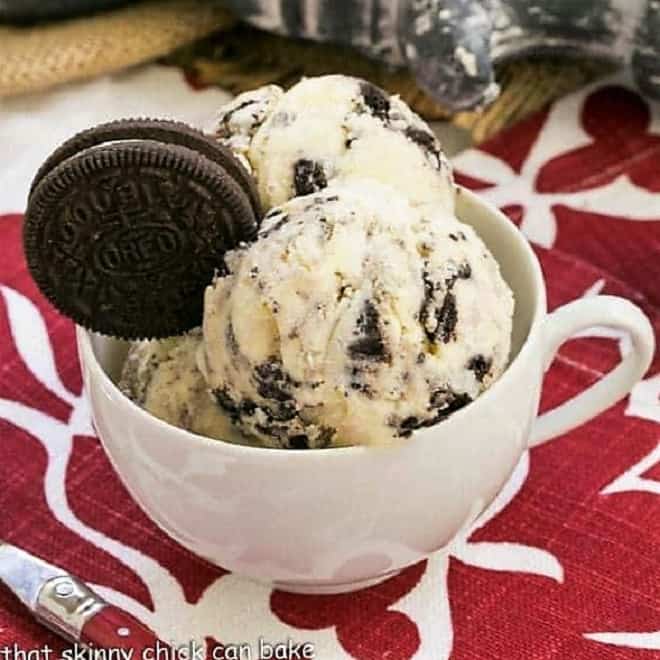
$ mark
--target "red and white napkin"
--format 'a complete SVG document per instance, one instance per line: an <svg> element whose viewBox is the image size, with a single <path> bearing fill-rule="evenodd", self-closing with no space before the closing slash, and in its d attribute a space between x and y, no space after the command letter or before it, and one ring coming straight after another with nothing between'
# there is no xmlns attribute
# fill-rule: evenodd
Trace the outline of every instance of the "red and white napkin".
<svg viewBox="0 0 660 660"><path fill-rule="evenodd" d="M143 515L120 484L94 435L81 383L72 326L41 297L27 273L21 249L21 213L32 173L56 144L79 129L107 119L130 115L173 116L198 124L228 96L217 90L193 91L174 69L151 67L49 93L0 102L0 494L0 537L61 565L93 584L101 595L140 618L166 641L206 643L218 660L234 645L249 644L253 658L258 658L259 643L311 642L319 660L487 659L640 660L660 659L660 357L631 396L588 424L524 456L496 502L441 555L437 555L378 586L341 596L297 596L281 593L210 566L167 538ZM459 179L504 209L536 246L547 280L550 309L578 297L609 293L628 297L642 307L660 332L660 107L651 107L617 78L585 89L454 160ZM594 328L589 337L565 344L546 378L542 406L550 407L573 395L615 364L628 342L604 328ZM8 593L0 588L0 648L17 643L25 650L49 645L61 651L66 646L33 621Z"/></svg>

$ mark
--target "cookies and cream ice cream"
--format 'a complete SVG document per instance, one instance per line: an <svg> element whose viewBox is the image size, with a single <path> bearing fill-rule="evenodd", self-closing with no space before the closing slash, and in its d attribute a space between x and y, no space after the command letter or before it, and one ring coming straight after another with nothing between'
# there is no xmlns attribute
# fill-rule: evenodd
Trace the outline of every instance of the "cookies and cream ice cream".
<svg viewBox="0 0 660 660"><path fill-rule="evenodd" d="M229 418L217 404L208 387L198 367L198 355L202 345L201 328L184 335L163 340L146 340L134 342L131 346L125 362L119 386L123 392L150 413L166 422L201 435L243 444L245 440L232 424Z"/></svg>
<svg viewBox="0 0 660 660"><path fill-rule="evenodd" d="M454 190L451 169L436 137L427 124L400 99L363 80L341 75L330 75L302 80L285 93L274 84L239 95L233 102L221 110L210 128L218 139L247 161L256 180L263 207L267 210L292 198L321 190L334 180L353 177L370 178L389 185L405 195L412 205L432 204L453 212Z"/></svg>
<svg viewBox="0 0 660 660"><path fill-rule="evenodd" d="M415 207L400 193L371 179L350 178L307 196L295 198L267 214L256 242L232 253L225 259L229 272L206 289L204 327L205 377L220 406L244 433L275 446L302 448L344 444L372 444L408 435L415 429L434 424L477 397L503 371L509 354L513 300L496 262L474 231L456 220L445 208Z"/></svg>
<svg viewBox="0 0 660 660"><path fill-rule="evenodd" d="M303 80L286 92L273 84L239 96L221 110L212 127L213 134L242 160L255 177L265 214L256 240L226 254L217 275L205 292L203 331L163 342L139 342L132 347L122 381L126 393L158 417L198 433L229 440L244 438L258 446L300 449L387 442L440 422L479 396L504 370L508 360L514 302L493 256L472 229L454 217L455 190L451 170L432 131L401 100L364 81L343 76L326 76Z"/></svg>
<svg viewBox="0 0 660 660"><path fill-rule="evenodd" d="M252 167L248 158L248 153L253 139L257 131L264 122L272 113L274 108L284 93L281 87L274 85L266 85L259 88L242 93L221 108L219 112L209 125L209 132L215 136L221 143L230 148L248 170L252 173Z"/></svg>

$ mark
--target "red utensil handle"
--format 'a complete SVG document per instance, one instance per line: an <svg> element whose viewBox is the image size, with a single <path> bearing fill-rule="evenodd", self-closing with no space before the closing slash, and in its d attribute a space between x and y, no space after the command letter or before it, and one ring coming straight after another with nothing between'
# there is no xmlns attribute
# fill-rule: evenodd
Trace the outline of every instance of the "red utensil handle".
<svg viewBox="0 0 660 660"><path fill-rule="evenodd" d="M156 657L155 653L145 653L146 649L168 648L168 646L159 640L153 631L125 611L113 606L108 605L85 624L81 632L80 641L95 647L108 648L133 649L132 660L154 660Z"/></svg>

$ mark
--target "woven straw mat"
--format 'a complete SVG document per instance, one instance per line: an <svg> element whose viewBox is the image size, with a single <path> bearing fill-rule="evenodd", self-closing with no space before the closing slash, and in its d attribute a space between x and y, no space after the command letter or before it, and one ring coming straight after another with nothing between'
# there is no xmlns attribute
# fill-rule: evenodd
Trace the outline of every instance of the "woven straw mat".
<svg viewBox="0 0 660 660"><path fill-rule="evenodd" d="M230 14L213 3L190 0L157 0L92 16L25 27L0 26L0 96L7 96L44 89L62 83L89 78L117 71L166 55L186 44L204 37L217 30L229 28L235 23Z"/></svg>

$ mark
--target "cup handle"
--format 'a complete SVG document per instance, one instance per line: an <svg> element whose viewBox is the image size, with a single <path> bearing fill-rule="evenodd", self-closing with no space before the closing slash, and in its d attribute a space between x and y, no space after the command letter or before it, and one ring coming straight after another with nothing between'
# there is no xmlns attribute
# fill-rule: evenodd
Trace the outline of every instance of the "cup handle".
<svg viewBox="0 0 660 660"><path fill-rule="evenodd" d="M544 358L544 372L548 369L561 344L577 333L593 326L605 326L628 333L632 341L632 348L619 365L590 387L570 400L539 416L534 423L529 446L535 447L591 419L629 393L635 383L639 381L650 365L654 352L655 341L653 329L648 319L639 308L627 300L611 296L595 296L574 301L565 305L548 315L542 326Z"/></svg>

